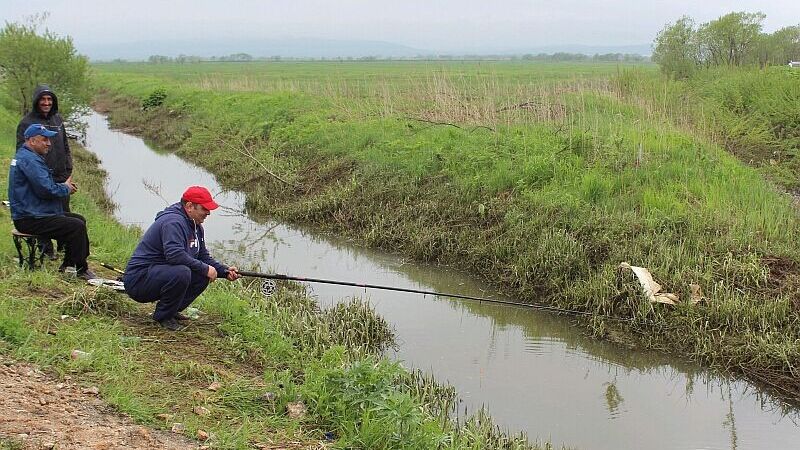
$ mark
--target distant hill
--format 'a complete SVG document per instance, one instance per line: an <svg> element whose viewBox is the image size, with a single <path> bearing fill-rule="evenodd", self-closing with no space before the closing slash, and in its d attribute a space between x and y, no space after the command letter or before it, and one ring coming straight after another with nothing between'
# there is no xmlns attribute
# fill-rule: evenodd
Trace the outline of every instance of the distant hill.
<svg viewBox="0 0 800 450"><path fill-rule="evenodd" d="M614 46L563 45L526 47L499 49L460 49L440 50L420 49L394 43L381 41L337 40L310 38L274 39L251 40L229 39L199 40L160 40L120 43L88 44L75 43L79 52L96 61L119 59L134 60L145 60L152 55L162 55L172 57L187 55L204 57L225 56L236 53L246 53L256 58L275 56L297 58L324 58L349 57L356 58L372 56L384 58L404 58L435 55L518 55L546 53L550 54L559 52L588 54L624 53L648 55L652 52L649 44Z"/></svg>

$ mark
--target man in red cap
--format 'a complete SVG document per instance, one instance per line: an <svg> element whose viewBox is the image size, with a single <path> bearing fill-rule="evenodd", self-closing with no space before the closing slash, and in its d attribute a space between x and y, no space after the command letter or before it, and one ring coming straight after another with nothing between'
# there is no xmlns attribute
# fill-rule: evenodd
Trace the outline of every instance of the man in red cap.
<svg viewBox="0 0 800 450"><path fill-rule="evenodd" d="M206 248L202 223L218 205L205 187L191 185L183 194L180 201L157 213L155 221L144 234L128 263L123 280L127 294L133 299L142 303L157 301L153 317L162 327L176 332L184 327L177 321L190 319L180 312L187 308L219 275L232 281L240 278L236 267L229 267L216 261L209 253Z"/></svg>

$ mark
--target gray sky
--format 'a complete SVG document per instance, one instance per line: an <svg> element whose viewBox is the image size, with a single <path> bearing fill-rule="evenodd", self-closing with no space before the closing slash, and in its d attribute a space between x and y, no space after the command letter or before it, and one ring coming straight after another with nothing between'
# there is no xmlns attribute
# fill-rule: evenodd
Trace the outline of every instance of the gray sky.
<svg viewBox="0 0 800 450"><path fill-rule="evenodd" d="M116 43L168 39L267 39L310 38L387 41L416 48L441 51L486 51L572 44L593 45L625 45L650 43L663 26L685 14L702 23L732 11L763 12L768 16L764 23L766 32L800 23L800 0L739 1L705 0L694 1L596 0L391 0L283 0L138 0L134 1L94 0L0 0L0 22L21 20L26 15L46 11L51 15L45 26L59 34L72 36L78 49L102 43Z"/></svg>

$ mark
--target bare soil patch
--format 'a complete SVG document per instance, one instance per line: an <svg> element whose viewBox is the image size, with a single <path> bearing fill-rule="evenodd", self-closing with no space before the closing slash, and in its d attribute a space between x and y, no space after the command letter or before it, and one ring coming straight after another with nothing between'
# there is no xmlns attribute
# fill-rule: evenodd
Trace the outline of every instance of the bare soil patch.
<svg viewBox="0 0 800 450"><path fill-rule="evenodd" d="M200 445L180 435L148 428L134 424L132 420L119 414L98 398L96 388L80 386L70 380L59 382L38 370L35 366L0 358L0 443L6 443L14 448L31 449L95 449L99 450L122 449L197 449Z"/></svg>

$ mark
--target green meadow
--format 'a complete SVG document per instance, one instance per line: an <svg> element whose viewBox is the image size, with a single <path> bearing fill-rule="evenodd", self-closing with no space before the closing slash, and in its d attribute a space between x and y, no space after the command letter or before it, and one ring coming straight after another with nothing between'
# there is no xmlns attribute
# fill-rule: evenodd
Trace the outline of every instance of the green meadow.
<svg viewBox="0 0 800 450"><path fill-rule="evenodd" d="M470 449L523 449L553 448L548 444L529 443L525 436L507 434L496 427L483 409L457 424L449 417L458 401L454 389L418 372L411 372L381 356L382 350L394 344L394 334L389 324L358 298L346 300L334 308L323 310L297 285L284 283L270 299L261 296L258 284L215 282L196 304L203 314L180 334L164 331L150 320L152 305L139 305L121 294L64 277L56 271L57 261L45 261L45 267L34 271L19 269L10 235L12 224L8 208L1 208L0 230L8 237L0 241L0 353L13 359L31 361L59 380L68 378L83 386L98 386L102 399L140 424L168 430L176 423L183 423L189 438L209 437L203 444L220 449L269 448ZM90 265L102 276L113 278L114 274L99 267L100 260L122 268L137 242L141 230L122 226L112 218L113 205L103 189L105 175L96 157L75 144L73 152L81 189L72 200L72 209L87 217L91 242ZM6 149L0 158L6 168L10 162L18 116L0 107L0 146ZM23 442L0 437L0 447L22 448ZM287 413L300 402L307 412L295 415ZM0 182L7 184L7 171L0 173ZM75 349L84 352L82 357L70 357Z"/></svg>
<svg viewBox="0 0 800 450"><path fill-rule="evenodd" d="M596 314L584 324L596 336L681 355L758 380L789 398L799 399L800 329L800 248L797 244L799 217L790 192L798 186L796 154L800 130L797 73L783 68L708 71L689 81L667 81L653 65L495 62L330 62L322 63L272 62L268 63L106 64L94 66L95 107L109 114L113 124L139 134L211 170L225 187L245 191L251 209L288 222L310 224L371 246L469 271L523 301L543 303ZM664 290L684 299L676 306L647 303L617 269L621 261L648 268ZM693 306L691 285L699 286L704 300Z"/></svg>

